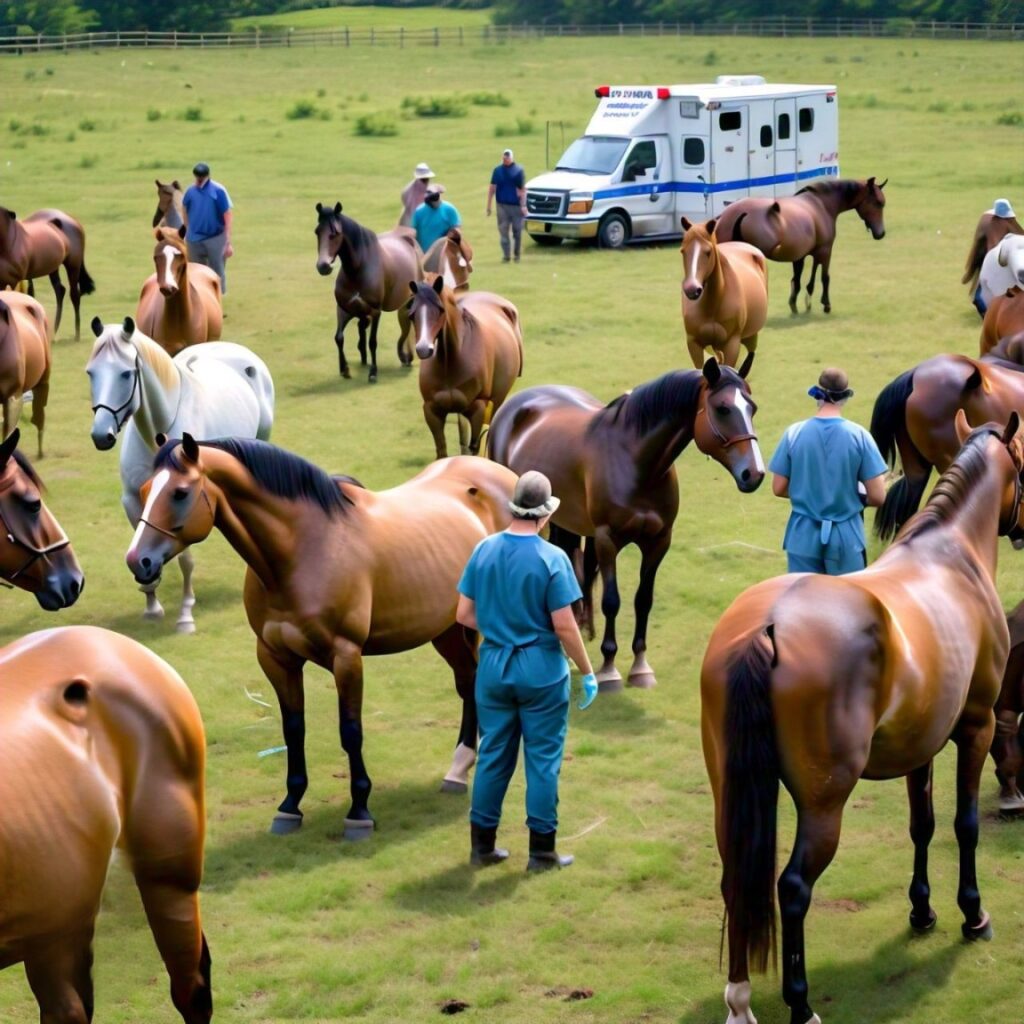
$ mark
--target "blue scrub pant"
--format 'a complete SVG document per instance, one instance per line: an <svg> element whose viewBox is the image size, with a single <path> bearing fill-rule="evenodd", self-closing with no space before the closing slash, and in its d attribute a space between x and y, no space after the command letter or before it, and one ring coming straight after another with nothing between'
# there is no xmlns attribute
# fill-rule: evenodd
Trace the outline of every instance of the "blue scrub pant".
<svg viewBox="0 0 1024 1024"><path fill-rule="evenodd" d="M500 821L503 800L516 767L521 738L523 742L526 783L527 826L538 833L549 833L557 830L558 782L568 722L570 679L568 673L558 682L540 685L483 680L478 673L476 684L476 701L481 735L472 793L471 822L483 828L496 828Z"/></svg>
<svg viewBox="0 0 1024 1024"><path fill-rule="evenodd" d="M788 572L792 573L805 572L832 575L836 576L858 571L866 568L866 551L848 551L838 560L828 559L796 554L787 551Z"/></svg>

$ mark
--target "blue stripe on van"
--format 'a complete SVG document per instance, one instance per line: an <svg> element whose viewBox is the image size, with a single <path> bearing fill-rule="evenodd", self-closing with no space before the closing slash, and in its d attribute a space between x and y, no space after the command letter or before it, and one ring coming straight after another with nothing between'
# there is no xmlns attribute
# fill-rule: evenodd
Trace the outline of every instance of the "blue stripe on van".
<svg viewBox="0 0 1024 1024"><path fill-rule="evenodd" d="M624 186L615 188L594 191L594 200L655 193L659 194L677 192L686 193L711 194L745 188L766 186L826 176L835 176L838 169L834 166L799 172L794 175L785 174L709 184L684 182L658 182L650 184Z"/></svg>

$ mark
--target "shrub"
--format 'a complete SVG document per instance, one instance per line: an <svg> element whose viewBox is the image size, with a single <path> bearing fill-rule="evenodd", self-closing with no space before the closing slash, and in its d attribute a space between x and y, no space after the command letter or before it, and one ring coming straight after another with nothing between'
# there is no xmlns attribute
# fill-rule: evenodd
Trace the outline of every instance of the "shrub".
<svg viewBox="0 0 1024 1024"><path fill-rule="evenodd" d="M85 169L89 169L95 166L98 161L98 157L91 155L83 155L80 159L78 164L79 168Z"/></svg>
<svg viewBox="0 0 1024 1024"><path fill-rule="evenodd" d="M164 116L160 110L151 107L147 112L147 121L154 122L159 120Z"/></svg>
<svg viewBox="0 0 1024 1024"><path fill-rule="evenodd" d="M318 98L324 98L326 95L326 89L322 88L319 88L316 94Z"/></svg>
<svg viewBox="0 0 1024 1024"><path fill-rule="evenodd" d="M97 126L96 122L87 118L85 118L79 121L78 127L80 131L87 132L91 132L95 131Z"/></svg>
<svg viewBox="0 0 1024 1024"><path fill-rule="evenodd" d="M716 65L719 59L717 53L713 49L706 52L703 57L702 62L705 66L711 67Z"/></svg>
<svg viewBox="0 0 1024 1024"><path fill-rule="evenodd" d="M535 125L531 119L519 117L514 124L499 124L494 126L494 136L497 138L513 136L523 136L531 134L535 131Z"/></svg>
<svg viewBox="0 0 1024 1024"><path fill-rule="evenodd" d="M45 76L53 76L55 72L53 68L47 67L44 71Z"/></svg>
<svg viewBox="0 0 1024 1024"><path fill-rule="evenodd" d="M181 120L192 122L200 122L204 120L202 108L195 106L191 106L184 109L180 116Z"/></svg>
<svg viewBox="0 0 1024 1024"><path fill-rule="evenodd" d="M402 107L412 111L417 117L461 117L466 115L467 111L466 105L459 97L449 96L447 97L406 97L402 103Z"/></svg>
<svg viewBox="0 0 1024 1024"><path fill-rule="evenodd" d="M355 122L353 131L357 136L372 137L390 137L398 134L398 126L392 114L382 112L376 112L359 116Z"/></svg>
<svg viewBox="0 0 1024 1024"><path fill-rule="evenodd" d="M36 76L36 71L33 69L29 69L24 72L24 78L27 80L33 80Z"/></svg>
<svg viewBox="0 0 1024 1024"><path fill-rule="evenodd" d="M949 103L945 101L939 101L931 104L927 107L927 111L933 113L946 113L949 109Z"/></svg>
<svg viewBox="0 0 1024 1024"><path fill-rule="evenodd" d="M8 123L8 127L10 131L15 133L19 132L22 126L22 122L15 118L11 118Z"/></svg>
<svg viewBox="0 0 1024 1024"><path fill-rule="evenodd" d="M1024 115L1018 111L1014 111L999 115L996 119L996 124L1004 126L1018 126L1024 123Z"/></svg>
<svg viewBox="0 0 1024 1024"><path fill-rule="evenodd" d="M317 116L317 107L312 101L306 100L297 100L285 115L288 120L300 120L313 118Z"/></svg>
<svg viewBox="0 0 1024 1024"><path fill-rule="evenodd" d="M465 96L471 105L486 107L507 107L511 105L511 101L502 93L494 92L481 91L479 92L470 93Z"/></svg>

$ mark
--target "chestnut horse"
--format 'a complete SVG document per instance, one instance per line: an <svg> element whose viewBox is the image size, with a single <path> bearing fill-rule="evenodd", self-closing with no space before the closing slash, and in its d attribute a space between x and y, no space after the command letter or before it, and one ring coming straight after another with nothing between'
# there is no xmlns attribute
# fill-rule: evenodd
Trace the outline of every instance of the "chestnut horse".
<svg viewBox="0 0 1024 1024"><path fill-rule="evenodd" d="M432 284L409 282L413 295L408 312L414 328L416 353L421 360L419 378L425 420L433 436L438 459L448 456L444 432L447 415L454 414L458 420L462 454L478 455L483 428L503 402L523 369L523 340L517 307L503 297L489 292L467 292L457 298L438 275ZM469 425L467 438L465 424Z"/></svg>
<svg viewBox="0 0 1024 1024"><path fill-rule="evenodd" d="M29 294L33 294L33 278L49 276L57 300L54 333L60 328L65 293L69 290L75 316L75 341L80 337L80 295L93 293L96 285L84 266L85 234L81 224L74 218L60 210L46 209L35 212L23 221L18 221L15 212L0 206L0 289L7 287L15 288L23 281L28 281ZM60 281L59 270L63 264L68 278L68 290Z"/></svg>
<svg viewBox="0 0 1024 1024"><path fill-rule="evenodd" d="M1010 642L1010 650L999 696L995 708L996 722L991 754L996 766L996 775L1000 785L999 808L1002 813L1015 815L1024 812L1024 737L1020 730L1021 717L1024 712L1024 602L1021 602L1007 617Z"/></svg>
<svg viewBox="0 0 1024 1024"><path fill-rule="evenodd" d="M789 304L795 315L805 259L812 257L812 269L807 288L806 309L810 310L817 269L821 266L822 280L821 300L825 314L831 312L829 291L831 255L836 233L836 220L842 212L854 209L877 241L885 236L883 210L885 203L884 189L888 179L879 184L873 176L865 180L828 179L808 185L791 197L776 200L748 198L729 204L718 219L716 233L722 241L744 241L753 245L770 259L794 264Z"/></svg>
<svg viewBox="0 0 1024 1024"><path fill-rule="evenodd" d="M431 642L452 669L463 708L458 744L442 789L463 793L476 755L477 719L474 691L476 635L456 623L457 581L477 542L510 522L508 504L517 478L507 470L483 459L457 457L434 463L413 479L391 490L373 493L348 477L333 478L299 457L263 442L232 439L198 444L186 433L182 441L168 441L157 454L143 515L125 560L140 583L156 581L164 564L189 545L201 542L217 526L249 565L243 594L249 622L257 638L257 660L278 695L287 752L287 792L270 831L289 834L302 825L300 802L307 787L303 670L307 660L333 673L338 694L341 745L348 756L352 804L344 823L347 838L369 836L374 824L368 805L371 783L362 756L363 657L405 651Z"/></svg>
<svg viewBox="0 0 1024 1024"><path fill-rule="evenodd" d="M984 315L980 339L980 354L984 355L997 345L1001 339L1024 332L1024 288L1014 287L993 298Z"/></svg>
<svg viewBox="0 0 1024 1024"><path fill-rule="evenodd" d="M756 349L758 333L765 324L768 304L767 273L764 256L752 246L736 242L718 243L715 237L716 220L694 226L684 216L681 221L685 232L680 249L684 270L682 312L689 353L696 369L704 365L706 347L710 348L721 361L732 367L737 364L741 342L752 355Z"/></svg>
<svg viewBox="0 0 1024 1024"><path fill-rule="evenodd" d="M985 212L979 219L969 250L961 283L968 285L969 294L973 297L977 288L979 276L986 254L1008 234L1024 234L1024 229L1016 219L997 217L991 212Z"/></svg>
<svg viewBox="0 0 1024 1024"><path fill-rule="evenodd" d="M34 595L41 608L50 612L74 605L84 586L84 575L66 534L43 500L44 485L26 458L17 448L21 432L16 428L0 447L0 587L17 587Z"/></svg>
<svg viewBox="0 0 1024 1024"><path fill-rule="evenodd" d="M185 226L174 228L157 227L153 233L156 240L153 256L156 272L144 282L139 299L135 319L140 330L157 342L173 357L188 345L217 340L221 337L223 317L220 279L215 271L204 265L189 262L185 242Z"/></svg>
<svg viewBox="0 0 1024 1024"><path fill-rule="evenodd" d="M473 271L473 251L459 228L454 228L433 243L424 255L423 268L425 274L434 273L442 276L446 285L454 291L464 291L469 289L469 277Z"/></svg>
<svg viewBox="0 0 1024 1024"><path fill-rule="evenodd" d="M411 229L402 227L378 235L342 213L342 205L339 201L333 208L316 203L318 222L315 232L318 242L317 270L323 276L329 275L335 258L340 260L341 268L337 276L334 290L337 307L337 327L335 335L341 376L349 378L351 374L344 353L344 330L350 320L357 319L359 331L358 346L363 366L367 363L367 325L369 325L370 383L377 381L377 333L382 312L397 311L400 330L396 351L403 366L411 367L413 358L404 345L411 326L408 315L408 282L423 280L422 254Z"/></svg>
<svg viewBox="0 0 1024 1024"><path fill-rule="evenodd" d="M783 998L791 1011L790 1024L821 1023L809 1005L803 927L814 885L836 853L844 808L858 780L906 777L914 852L910 923L919 932L935 927L927 870L928 846L933 833L932 761L950 738L957 746L957 802L955 829L960 853L958 903L964 917L962 932L967 940L991 937L990 916L982 909L974 861L979 830L978 791L995 726L993 710L1008 655L1008 631L995 584L998 535L1020 535L1024 444L1015 412L1005 430L991 423L972 432L961 410L955 425L964 448L936 486L928 503L870 568L845 576L791 573L747 588L726 611L712 633L701 671L703 749L714 796L729 946L728 1023L751 1023L749 969L763 971L775 943L776 814L781 780L796 805L797 829L791 856L777 883L782 923Z"/></svg>
<svg viewBox="0 0 1024 1024"><path fill-rule="evenodd" d="M187 213L183 205L183 192L177 180L167 183L162 183L159 179L155 179L158 196L158 201L152 224L153 228L161 227L176 228L187 226Z"/></svg>
<svg viewBox="0 0 1024 1024"><path fill-rule="evenodd" d="M3 409L2 419L3 437L8 436L18 423L22 408L24 391L32 390L32 421L38 432L38 457L43 457L43 436L51 366L51 350L52 334L47 316L41 304L27 294L12 292L0 297L0 403Z"/></svg>
<svg viewBox="0 0 1024 1024"><path fill-rule="evenodd" d="M199 710L189 688L169 665L136 641L105 629L77 625L30 634L0 650L0 740L8 760L0 779L4 815L0 821L0 858L5 896L0 905L0 969L22 962L45 1024L86 1024L93 1015L92 948L95 923L112 856L119 847L129 859L152 932L170 978L172 1002L186 1024L205 1024L212 1018L211 959L201 925L198 893L203 867L205 738Z"/></svg>
<svg viewBox="0 0 1024 1024"><path fill-rule="evenodd" d="M635 597L636 622L632 648L634 657L628 685L645 688L655 685L655 675L646 658L646 636L657 571L669 548L679 504L679 489L674 463L690 441L729 470L741 493L756 491L766 473L752 422L756 408L746 378L753 360L751 352L738 373L710 358L701 371L674 371L642 385L606 405L579 388L550 385L526 389L513 396L496 415L488 439L489 457L519 473L535 468L548 476L561 503L552 520L551 539L568 553L576 565L584 595L582 617L592 638L594 632L591 592L598 568L603 582L602 610L607 621L601 647L604 660L597 677L603 691L622 689L622 677L614 665L618 648L614 628L620 605L616 571L617 554L628 544L636 544L641 552L640 582ZM579 550L581 537L586 538L581 572Z"/></svg>

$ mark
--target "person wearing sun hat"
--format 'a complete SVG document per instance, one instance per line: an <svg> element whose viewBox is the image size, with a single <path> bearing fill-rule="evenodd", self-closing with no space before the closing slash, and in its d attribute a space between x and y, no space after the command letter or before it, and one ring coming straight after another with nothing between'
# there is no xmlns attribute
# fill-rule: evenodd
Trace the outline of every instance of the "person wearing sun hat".
<svg viewBox="0 0 1024 1024"><path fill-rule="evenodd" d="M428 164L420 161L413 170L413 178L401 193L401 199L403 210L399 222L399 226L411 226L414 213L419 206L425 201L427 189L431 179L436 176Z"/></svg>
<svg viewBox="0 0 1024 1024"><path fill-rule="evenodd" d="M792 507L783 542L790 572L812 572L840 576L866 567L866 544L862 513L865 505L878 506L884 502L886 463L869 431L843 418L843 406L855 394L843 369L825 369L807 393L818 403L817 415L788 427L768 466L773 475L772 490L777 497L790 499Z"/></svg>
<svg viewBox="0 0 1024 1024"><path fill-rule="evenodd" d="M571 676L563 647L583 674L580 708L587 708L597 695L597 683L571 607L583 595L566 552L540 538L540 532L559 505L547 476L531 470L520 477L509 505L513 518L508 528L481 541L475 548L459 582L458 622L482 634L475 688L480 737L471 808L471 864L482 866L504 862L510 853L495 846L504 797L515 769L522 740L526 780L526 822L530 832L529 872L569 866L574 858L556 853L558 782L568 721Z"/></svg>

